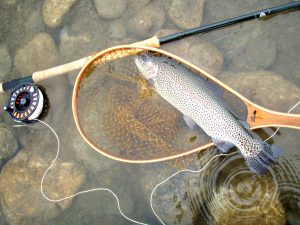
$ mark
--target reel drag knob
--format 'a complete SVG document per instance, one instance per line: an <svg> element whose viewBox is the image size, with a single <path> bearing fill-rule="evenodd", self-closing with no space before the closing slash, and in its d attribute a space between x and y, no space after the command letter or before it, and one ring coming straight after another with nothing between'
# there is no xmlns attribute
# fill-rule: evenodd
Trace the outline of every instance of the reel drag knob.
<svg viewBox="0 0 300 225"><path fill-rule="evenodd" d="M42 92L35 84L31 83L22 83L15 88L10 95L7 104L4 108L5 112L6 110L14 120L17 121L29 123L36 119L40 116L42 112L44 107L45 99Z"/></svg>

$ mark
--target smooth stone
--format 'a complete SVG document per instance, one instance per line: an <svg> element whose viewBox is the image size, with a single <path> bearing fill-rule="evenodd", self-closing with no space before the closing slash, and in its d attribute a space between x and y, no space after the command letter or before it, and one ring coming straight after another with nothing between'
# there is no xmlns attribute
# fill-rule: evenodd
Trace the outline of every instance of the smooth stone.
<svg viewBox="0 0 300 225"><path fill-rule="evenodd" d="M173 0L169 9L168 10L168 15L172 22L182 29L189 29L197 27L201 25L202 21L203 14L204 8L204 4L205 0L191 0L185 1L177 0Z"/></svg>
<svg viewBox="0 0 300 225"><path fill-rule="evenodd" d="M12 160L4 167L0 175L0 182L1 204L5 217L9 224L13 225L16 224L20 225L25 224L43 224L50 219L56 217L70 206L73 200L72 198L57 203L49 202L41 195L40 184L42 176L52 161L54 156L48 157L43 157L34 151L31 151L24 149ZM76 193L81 185L85 182L86 177L85 172L81 167L73 162L57 162L52 170L51 169L45 178L44 187L45 194L52 199L59 199Z"/></svg>
<svg viewBox="0 0 300 225"><path fill-rule="evenodd" d="M268 71L258 71L254 72L245 72L233 74L229 73L222 74L221 79L226 84L252 101L264 107L275 110L286 112L295 104L299 101L300 89L294 84L289 81L278 74ZM295 113L300 112L299 108L297 108L292 112Z"/></svg>
<svg viewBox="0 0 300 225"><path fill-rule="evenodd" d="M116 40L124 39L125 38L127 33L126 32L126 27L125 23L121 20L114 20L109 24L108 35L109 38Z"/></svg>
<svg viewBox="0 0 300 225"><path fill-rule="evenodd" d="M210 73L215 76L222 72L224 59L222 54L220 50L213 45L207 42L203 41L197 37L191 37L180 40L173 43L167 43L160 48L162 49L179 56L188 61L196 65L202 69ZM160 37L168 35L174 33L179 32L176 30L162 30L156 34Z"/></svg>
<svg viewBox="0 0 300 225"><path fill-rule="evenodd" d="M136 35L141 38L149 37L162 28L162 27L165 22L165 13L163 9L154 4L149 4L144 8L139 11L127 21L126 26L127 24L127 31L132 34Z"/></svg>
<svg viewBox="0 0 300 225"><path fill-rule="evenodd" d="M11 63L11 58L7 45L3 44L1 44L0 47L0 78L2 82L8 76L11 69L12 61Z"/></svg>
<svg viewBox="0 0 300 225"><path fill-rule="evenodd" d="M235 72L244 71L250 71L263 70L267 69L272 66L276 58L277 53L277 49L275 41L271 39L258 37L257 38L251 39L242 47L236 50L234 57L230 58L231 62L229 66L228 70Z"/></svg>
<svg viewBox="0 0 300 225"><path fill-rule="evenodd" d="M6 126L3 124L1 124L0 127L0 144L1 148L0 155L0 171L7 161L9 160L17 153L19 146L15 136L10 128Z"/></svg>
<svg viewBox="0 0 300 225"><path fill-rule="evenodd" d="M16 66L17 70L21 72L25 75L37 71L44 69L50 68L56 65L58 61L58 53L57 48L54 41L51 36L47 33L41 33L36 36L30 41L21 48L17 50L14 61Z"/></svg>
<svg viewBox="0 0 300 225"><path fill-rule="evenodd" d="M50 27L51 28L56 28L60 26L62 24L63 20L68 12L69 12L71 8L78 0L66 0L62 1L58 0L45 0L43 6L42 11L43 15L43 19L46 25Z"/></svg>
<svg viewBox="0 0 300 225"><path fill-rule="evenodd" d="M127 7L127 0L94 0L94 3L97 11L100 17L106 19L113 19L121 17L125 11Z"/></svg>

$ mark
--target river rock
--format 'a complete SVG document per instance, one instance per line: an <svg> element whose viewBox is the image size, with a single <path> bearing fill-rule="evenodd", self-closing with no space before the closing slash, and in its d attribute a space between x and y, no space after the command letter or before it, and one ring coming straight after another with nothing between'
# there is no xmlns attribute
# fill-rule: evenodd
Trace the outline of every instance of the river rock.
<svg viewBox="0 0 300 225"><path fill-rule="evenodd" d="M9 224L13 225L16 224L20 225L25 224L43 224L51 218L54 218L67 208L69 207L72 202L73 198L57 203L50 202L43 198L40 188L40 184L42 176L52 161L54 156L48 157L45 158L33 151L24 149L12 160L4 167L0 175L1 204L5 217ZM45 194L52 199L59 199L74 194L79 188L85 180L85 171L73 162L57 162L52 170L51 169L45 178L44 187Z"/></svg>
<svg viewBox="0 0 300 225"><path fill-rule="evenodd" d="M80 1L74 7L71 13L72 20L67 23L60 32L60 43L59 47L60 57L60 61L63 63L67 63L71 61L76 60L94 53L106 47L107 39L108 22L100 19L92 2L93 1ZM86 12L90 12L87 14Z"/></svg>
<svg viewBox="0 0 300 225"><path fill-rule="evenodd" d="M137 12L138 11L145 7L150 1L151 0L128 0L128 6L126 12L126 16L131 16Z"/></svg>
<svg viewBox="0 0 300 225"><path fill-rule="evenodd" d="M144 8L139 11L132 17L127 21L127 30L128 32L138 36L138 37L143 38L148 37L152 35L156 32L161 29L161 28L165 22L165 14L164 10L156 5L152 4L149 4Z"/></svg>
<svg viewBox="0 0 300 225"><path fill-rule="evenodd" d="M277 52L276 44L274 40L266 38L259 37L249 40L246 44L239 48L235 48L235 52L230 60L231 62L228 69L235 72L242 71L253 71L267 69L273 64L276 58Z"/></svg>
<svg viewBox="0 0 300 225"><path fill-rule="evenodd" d="M176 41L176 43L169 43L165 44L160 48L162 49L179 56L192 63L198 66L213 75L218 75L222 71L224 59L222 53L213 45L207 42L203 41L197 37L190 37L180 40ZM179 32L176 30L162 30L156 34L160 37L168 35L174 33Z"/></svg>
<svg viewBox="0 0 300 225"><path fill-rule="evenodd" d="M23 47L17 50L14 61L17 69L25 75L37 71L55 66L57 64L58 56L58 52L54 41L51 36L47 33L40 33L30 41Z"/></svg>
<svg viewBox="0 0 300 225"><path fill-rule="evenodd" d="M173 0L171 4L170 9L168 9L168 13L169 17L173 22L175 24L180 28L185 29L189 29L197 27L202 23L203 12L204 8L204 0L191 0L185 1L177 0Z"/></svg>
<svg viewBox="0 0 300 225"><path fill-rule="evenodd" d="M256 103L267 108L284 112L286 112L295 104L299 101L300 91L298 87L281 76L275 73L267 71L258 71L256 72L247 72L232 74L223 74L221 78L226 84ZM300 112L299 108L297 108L292 112L295 113Z"/></svg>
<svg viewBox="0 0 300 225"><path fill-rule="evenodd" d="M126 36L126 26L122 20L114 20L109 24L108 35L109 38L116 40L124 39Z"/></svg>
<svg viewBox="0 0 300 225"><path fill-rule="evenodd" d="M200 188L200 181L202 176L206 176L205 172L209 173L208 169L203 171L204 172L199 173L181 172L169 180L157 187L153 195L153 207L155 211L166 224L175 224L186 225L193 224L193 215L190 208L190 199L187 197L189 193L198 193ZM207 150L200 153L198 159L196 155L186 156L191 158L186 160L197 159L183 166L182 163L185 158L180 158L163 163L152 164L146 165L140 169L140 175L139 179L144 191L145 199L150 199L150 194L155 186L166 179L177 171L188 168L194 170L198 170L204 166L208 161L211 158L216 154L216 151ZM176 168L178 164L181 168Z"/></svg>
<svg viewBox="0 0 300 225"><path fill-rule="evenodd" d="M67 13L69 12L71 8L78 0L66 0L62 1L56 0L45 0L43 6L42 13L43 11L43 19L46 25L50 27L51 28L55 28L61 25L62 22Z"/></svg>
<svg viewBox="0 0 300 225"><path fill-rule="evenodd" d="M6 162L12 158L17 152L18 148L18 143L15 136L9 128L3 124L1 124L0 127L0 144L1 148L0 155L0 171Z"/></svg>
<svg viewBox="0 0 300 225"><path fill-rule="evenodd" d="M98 13L101 18L108 19L112 19L121 17L125 11L127 7L127 0L94 0L94 3Z"/></svg>
<svg viewBox="0 0 300 225"><path fill-rule="evenodd" d="M6 78L9 73L11 69L11 57L9 52L8 49L7 45L3 44L1 44L0 47L0 78L2 82Z"/></svg>

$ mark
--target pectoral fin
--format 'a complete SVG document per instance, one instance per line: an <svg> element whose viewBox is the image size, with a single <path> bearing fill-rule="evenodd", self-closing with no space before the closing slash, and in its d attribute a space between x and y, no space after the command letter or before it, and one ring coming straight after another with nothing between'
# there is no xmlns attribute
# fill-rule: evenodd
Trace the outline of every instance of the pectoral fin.
<svg viewBox="0 0 300 225"><path fill-rule="evenodd" d="M183 118L186 124L192 129L194 129L197 125L191 117L184 115L183 114Z"/></svg>
<svg viewBox="0 0 300 225"><path fill-rule="evenodd" d="M222 151L223 153L227 153L230 149L234 147L235 145L229 142L227 142L214 138L212 138L212 142L216 145L216 147Z"/></svg>

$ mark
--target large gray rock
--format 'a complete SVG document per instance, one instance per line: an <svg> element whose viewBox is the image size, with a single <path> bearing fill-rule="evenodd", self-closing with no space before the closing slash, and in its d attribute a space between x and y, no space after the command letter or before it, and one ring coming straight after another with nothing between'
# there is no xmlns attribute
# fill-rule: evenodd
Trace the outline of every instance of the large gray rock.
<svg viewBox="0 0 300 225"><path fill-rule="evenodd" d="M200 25L202 21L204 5L205 0L191 0L185 1L177 0L173 0L169 9L167 10L168 12L169 17L179 28L186 29L194 28L200 26Z"/></svg>
<svg viewBox="0 0 300 225"><path fill-rule="evenodd" d="M18 144L16 138L9 127L8 127L3 124L1 124L0 127L0 144L1 148L0 153L0 172L1 170L1 169L7 161L13 157L17 152L18 148Z"/></svg>
<svg viewBox="0 0 300 225"><path fill-rule="evenodd" d="M127 7L127 0L94 0L94 3L98 13L101 18L108 19L112 19L121 17L125 11Z"/></svg>
<svg viewBox="0 0 300 225"><path fill-rule="evenodd" d="M59 26L60 26L63 21L64 18L71 8L78 0L66 0L62 1L58 0L45 0L43 6L43 19L46 25L50 27L51 28L55 28Z"/></svg>
<svg viewBox="0 0 300 225"><path fill-rule="evenodd" d="M221 78L226 84L256 103L267 108L284 112L286 112L295 104L299 101L300 91L298 87L294 84L290 82L286 79L279 75L268 71L257 71L255 72L247 72L232 74L223 74ZM299 107L292 112L295 113L300 112Z"/></svg>
<svg viewBox="0 0 300 225"><path fill-rule="evenodd" d="M14 61L17 69L25 75L39 70L46 69L52 67L56 65L58 60L58 52L54 41L51 36L47 33L41 33L36 36L30 41L21 48L17 50Z"/></svg>
<svg viewBox="0 0 300 225"><path fill-rule="evenodd" d="M149 37L159 30L160 30L163 25L165 22L165 14L164 10L160 7L151 3L144 8L139 11L127 21L126 26L127 24L127 31L141 38Z"/></svg>
<svg viewBox="0 0 300 225"><path fill-rule="evenodd" d="M12 225L16 224L20 225L25 224L43 224L51 218L58 216L63 211L71 205L73 199L70 199L56 203L50 202L43 198L40 188L40 184L42 176L52 161L54 156L48 157L43 157L35 152L24 149L12 160L4 167L0 175L0 182L1 204L6 220ZM49 172L45 178L44 186L44 190L47 196L52 199L59 199L74 194L79 188L85 180L85 171L76 164L72 162L58 162Z"/></svg>

